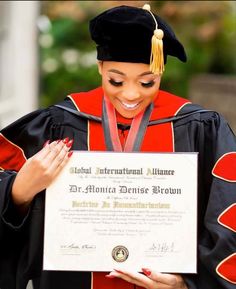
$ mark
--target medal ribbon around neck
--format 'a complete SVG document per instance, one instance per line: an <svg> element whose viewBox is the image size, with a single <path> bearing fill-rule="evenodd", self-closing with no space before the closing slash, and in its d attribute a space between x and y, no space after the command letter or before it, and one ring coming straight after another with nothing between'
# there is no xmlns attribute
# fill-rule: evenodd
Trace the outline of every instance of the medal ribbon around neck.
<svg viewBox="0 0 236 289"><path fill-rule="evenodd" d="M153 102L148 106L145 111L141 112L133 118L128 136L123 150L120 140L118 132L116 116L115 109L109 99L105 95L103 102L102 124L104 133L106 146L108 151L126 152L139 151L143 138L145 134L146 130L153 108Z"/></svg>

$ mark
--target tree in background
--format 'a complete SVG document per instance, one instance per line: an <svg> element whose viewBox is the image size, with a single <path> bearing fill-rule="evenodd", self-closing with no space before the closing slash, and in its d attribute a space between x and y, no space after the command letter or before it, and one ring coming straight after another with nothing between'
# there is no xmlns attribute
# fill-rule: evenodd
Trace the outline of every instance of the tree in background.
<svg viewBox="0 0 236 289"><path fill-rule="evenodd" d="M69 93L88 90L94 88L100 84L100 78L97 71L95 46L89 37L88 24L89 20L105 9L119 5L129 5L141 7L146 3L150 3L153 11L165 19L173 28L186 49L188 57L188 64L182 64L176 59L169 57L162 83L162 88L180 95L184 97L188 97L188 83L193 75L200 73L236 74L236 59L234 51L236 47L236 7L234 2L228 1L42 1L42 14L39 19L38 24L40 30L39 37L41 73L40 106L44 107L63 99Z"/></svg>

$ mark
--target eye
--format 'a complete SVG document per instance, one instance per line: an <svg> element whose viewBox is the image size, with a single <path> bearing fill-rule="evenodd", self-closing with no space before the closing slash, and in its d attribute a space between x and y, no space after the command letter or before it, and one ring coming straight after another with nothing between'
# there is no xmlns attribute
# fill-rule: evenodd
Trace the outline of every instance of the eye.
<svg viewBox="0 0 236 289"><path fill-rule="evenodd" d="M121 81L116 81L113 79L109 79L109 83L112 85L117 87L122 86L123 82Z"/></svg>
<svg viewBox="0 0 236 289"><path fill-rule="evenodd" d="M141 85L146 88L152 87L155 83L154 81L151 81L146 83L142 82L141 81Z"/></svg>

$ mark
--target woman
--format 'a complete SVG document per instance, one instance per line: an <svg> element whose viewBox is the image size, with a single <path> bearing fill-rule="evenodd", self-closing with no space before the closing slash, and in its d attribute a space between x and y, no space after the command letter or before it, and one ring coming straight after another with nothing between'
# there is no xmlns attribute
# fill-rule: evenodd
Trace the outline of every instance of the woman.
<svg viewBox="0 0 236 289"><path fill-rule="evenodd" d="M172 30L165 22L148 9L120 6L104 12L91 21L90 26L91 37L97 43L98 61L98 68L102 78L102 87L88 92L71 94L59 105L36 111L24 117L3 130L0 136L0 166L2 170L0 174L0 210L1 214L0 227L0 289L25 289L28 281L33 278L35 289L93 288L98 289L126 288L191 289L233 289L236 283L235 252L236 245L235 232L235 220L231 216L235 213L236 191L235 161L236 141L234 136L224 119L215 112L205 111L186 100L169 93L159 90L161 77L168 54L186 62L185 50ZM109 273L42 271L43 232L44 216L44 191L65 165L73 152L69 149L80 150L103 151L108 150L125 151L188 152L199 152L198 215L198 274L166 274L158 272L153 268L139 268L145 274L115 270ZM154 44L151 48L151 38ZM135 125L140 121L142 125Z"/></svg>

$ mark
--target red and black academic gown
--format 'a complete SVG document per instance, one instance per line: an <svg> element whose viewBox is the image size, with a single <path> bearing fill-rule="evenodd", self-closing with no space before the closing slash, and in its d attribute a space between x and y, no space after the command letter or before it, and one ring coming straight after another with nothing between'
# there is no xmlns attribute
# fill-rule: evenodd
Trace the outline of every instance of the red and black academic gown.
<svg viewBox="0 0 236 289"><path fill-rule="evenodd" d="M157 96L151 116L151 120L161 119L171 116L177 116L173 121L147 127L140 151L161 152L199 152L198 209L198 274L183 274L189 289L231 289L236 288L236 142L235 137L223 118L215 112L199 112L185 116L201 108L191 104L186 100L163 91L160 91ZM101 123L79 116L55 106L51 106L47 109L34 111L1 131L0 138L0 265L0 289L25 289L29 279L34 279L35 289L133 289L138 287L119 279L106 279L103 273L42 271L43 238L44 222L44 191L35 197L28 212L24 217L20 216L11 201L11 187L17 172L29 157L33 155L41 149L46 140L55 140L67 137L74 139L73 150L106 151L103 129ZM102 89L98 88L93 91L69 95L60 105L93 115L101 117L103 93ZM119 129L121 143L125 143L129 129ZM117 121L126 124L131 122L117 114ZM188 236L182 241L188 243ZM182 118L177 117L181 115L186 115Z"/></svg>

